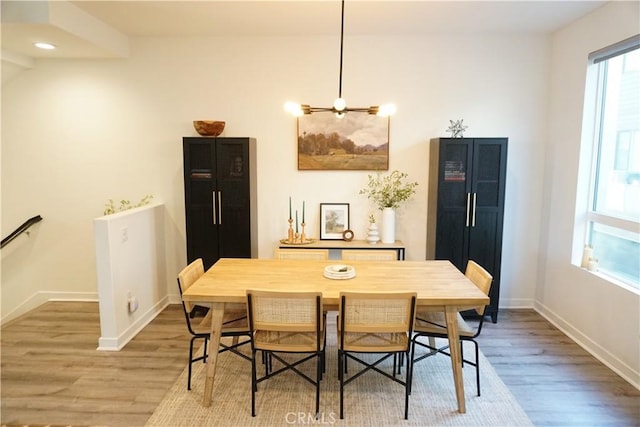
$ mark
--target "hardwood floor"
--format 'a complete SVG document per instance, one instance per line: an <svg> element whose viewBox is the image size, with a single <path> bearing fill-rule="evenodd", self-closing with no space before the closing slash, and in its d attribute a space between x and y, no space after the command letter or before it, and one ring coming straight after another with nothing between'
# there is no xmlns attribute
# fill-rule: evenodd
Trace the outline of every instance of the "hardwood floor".
<svg viewBox="0 0 640 427"><path fill-rule="evenodd" d="M534 424L542 426L640 426L640 392L587 352L533 310L501 310L497 324L485 322L479 341L481 350Z"/></svg>
<svg viewBox="0 0 640 427"><path fill-rule="evenodd" d="M100 331L98 304L79 302L49 302L2 328L1 342L1 419L3 424L30 424L132 426L142 426L187 364L189 335L186 329L181 305L170 305L146 327L120 352L96 351Z"/></svg>
<svg viewBox="0 0 640 427"><path fill-rule="evenodd" d="M121 352L104 352L96 350L100 329L97 303L66 302L50 302L3 327L1 339L1 420L3 425L70 425L142 426L186 365L189 335L186 331L181 306L173 305L168 307L142 331ZM498 324L486 323L480 341L481 349L535 425L578 426L640 426L640 392L619 377L574 343L532 310L501 310Z"/></svg>

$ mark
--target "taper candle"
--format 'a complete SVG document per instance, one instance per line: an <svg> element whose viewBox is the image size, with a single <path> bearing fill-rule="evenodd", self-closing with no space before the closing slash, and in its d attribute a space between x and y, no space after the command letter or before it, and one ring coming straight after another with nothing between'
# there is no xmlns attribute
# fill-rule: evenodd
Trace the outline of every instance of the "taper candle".
<svg viewBox="0 0 640 427"><path fill-rule="evenodd" d="M295 215L296 221L295 219L296 227L296 233L298 233L298 212L296 209L295 214Z"/></svg>
<svg viewBox="0 0 640 427"><path fill-rule="evenodd" d="M303 199L302 214L302 223L305 223L305 202Z"/></svg>
<svg viewBox="0 0 640 427"><path fill-rule="evenodd" d="M289 219L292 219L292 212L291 197L289 197Z"/></svg>

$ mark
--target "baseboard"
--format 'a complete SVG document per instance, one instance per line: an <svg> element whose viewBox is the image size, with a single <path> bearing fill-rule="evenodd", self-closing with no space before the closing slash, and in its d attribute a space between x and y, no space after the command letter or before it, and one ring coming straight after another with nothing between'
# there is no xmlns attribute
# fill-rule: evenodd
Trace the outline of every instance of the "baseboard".
<svg viewBox="0 0 640 427"><path fill-rule="evenodd" d="M540 303L535 303L534 310L556 327L593 356L612 370L640 391L640 372L635 371L629 366L614 355L584 334L544 305Z"/></svg>
<svg viewBox="0 0 640 427"><path fill-rule="evenodd" d="M9 322L23 315L49 301L59 301L98 302L98 296L97 292L61 292L39 291L34 294L29 298L13 310L2 317L0 323L4 326Z"/></svg>
<svg viewBox="0 0 640 427"><path fill-rule="evenodd" d="M519 298L507 299L501 298L499 302L499 309L533 309L535 303L533 299L527 298Z"/></svg>
<svg viewBox="0 0 640 427"><path fill-rule="evenodd" d="M99 337L97 350L106 351L119 351L159 314L165 308L170 304L168 296L165 296L148 310L127 328L117 337Z"/></svg>

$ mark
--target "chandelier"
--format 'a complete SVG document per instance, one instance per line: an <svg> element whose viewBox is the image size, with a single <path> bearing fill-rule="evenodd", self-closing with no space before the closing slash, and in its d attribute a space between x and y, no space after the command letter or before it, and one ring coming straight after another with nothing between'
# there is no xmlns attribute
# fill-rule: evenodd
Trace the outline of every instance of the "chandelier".
<svg viewBox="0 0 640 427"><path fill-rule="evenodd" d="M373 115L384 116L389 116L395 113L396 109L395 105L391 104L386 104L378 106L360 107L347 107L346 101L342 96L342 79L343 57L344 31L344 0L341 1L341 24L340 47L339 85L338 97L334 102L332 107L314 107L307 104L300 104L290 101L285 103L284 109L295 116L299 116L311 114L315 112L333 112L338 118L342 118L347 112L366 112Z"/></svg>

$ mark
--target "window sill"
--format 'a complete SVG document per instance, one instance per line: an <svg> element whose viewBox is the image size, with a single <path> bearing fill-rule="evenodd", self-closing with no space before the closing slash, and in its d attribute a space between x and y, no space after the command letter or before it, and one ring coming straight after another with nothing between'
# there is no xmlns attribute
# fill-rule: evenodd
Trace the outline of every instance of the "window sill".
<svg viewBox="0 0 640 427"><path fill-rule="evenodd" d="M640 288L636 285L623 281L612 276L602 271L591 271L586 268L575 266L586 273L594 275L603 280L612 284L620 287L628 291L640 296Z"/></svg>

